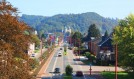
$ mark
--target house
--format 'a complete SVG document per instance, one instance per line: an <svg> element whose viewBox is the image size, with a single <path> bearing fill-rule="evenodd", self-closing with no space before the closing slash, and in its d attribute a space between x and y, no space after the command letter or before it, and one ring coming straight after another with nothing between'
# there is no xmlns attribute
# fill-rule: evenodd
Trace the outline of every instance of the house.
<svg viewBox="0 0 134 79"><path fill-rule="evenodd" d="M99 51L99 47L98 44L101 40L101 38L97 38L91 37L91 39L88 43L88 48L92 54L94 54L96 57Z"/></svg>
<svg viewBox="0 0 134 79"><path fill-rule="evenodd" d="M34 53L35 49L35 43L31 43L29 44L28 55L32 55L30 54Z"/></svg>
<svg viewBox="0 0 134 79"><path fill-rule="evenodd" d="M115 61L114 45L113 47L112 43L112 34L109 34L111 35L107 37L103 36L102 35L102 39L100 43L98 43L99 49L99 51L97 57L98 58L102 60L113 61Z"/></svg>
<svg viewBox="0 0 134 79"><path fill-rule="evenodd" d="M32 55L30 54L34 53L35 49L35 43L29 43L29 45L28 43L29 47L27 51L28 55ZM31 29L31 33L35 35L37 35L37 31L35 29Z"/></svg>
<svg viewBox="0 0 134 79"><path fill-rule="evenodd" d="M106 60L106 61L114 63L115 59L114 46L112 44L112 32L109 36L105 36L105 35L100 38L97 38L91 37L90 41L88 41L88 48L92 54L94 54L98 60Z"/></svg>

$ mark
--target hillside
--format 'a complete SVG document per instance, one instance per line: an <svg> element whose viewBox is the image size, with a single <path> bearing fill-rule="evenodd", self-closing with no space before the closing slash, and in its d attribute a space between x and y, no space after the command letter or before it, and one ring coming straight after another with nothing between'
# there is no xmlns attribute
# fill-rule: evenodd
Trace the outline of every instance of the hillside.
<svg viewBox="0 0 134 79"><path fill-rule="evenodd" d="M59 14L51 17L39 16L31 15L27 15L23 14L20 19L26 23L30 26L34 28L39 32L39 31L42 32L50 32L61 31L65 26L68 27L68 26L75 31L77 31L77 30L83 33L87 32L89 26L94 23L94 25L95 23L101 32L102 33L104 33L106 29L107 30L110 32L111 32L112 28L117 25L118 21L117 23L117 20L109 18L105 18L96 13L92 12L86 12L88 13L76 14Z"/></svg>

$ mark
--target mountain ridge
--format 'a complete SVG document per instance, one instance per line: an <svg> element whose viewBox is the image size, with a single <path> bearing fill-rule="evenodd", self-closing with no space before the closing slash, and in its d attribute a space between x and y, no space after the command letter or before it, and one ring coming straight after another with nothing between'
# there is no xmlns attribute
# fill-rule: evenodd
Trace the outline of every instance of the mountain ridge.
<svg viewBox="0 0 134 79"><path fill-rule="evenodd" d="M96 25L99 29L102 32L100 33L104 33L107 29L110 33L114 27L118 24L118 19L108 18L106 18L94 12L85 12L87 13L73 14L59 14L52 16L46 16L28 15L24 14L19 18L23 21L31 27L32 27L38 31L38 32L42 31L43 32L52 32L61 30L65 27L69 27L73 30L75 31L79 31L83 33L87 32L88 29L91 24L96 24Z"/></svg>

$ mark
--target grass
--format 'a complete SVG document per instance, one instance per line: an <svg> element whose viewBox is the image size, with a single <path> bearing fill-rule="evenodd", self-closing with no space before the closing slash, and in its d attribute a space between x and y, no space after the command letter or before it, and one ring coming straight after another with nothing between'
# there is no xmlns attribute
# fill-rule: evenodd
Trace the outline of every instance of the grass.
<svg viewBox="0 0 134 79"><path fill-rule="evenodd" d="M33 52L38 53L39 51L39 49L37 49Z"/></svg>
<svg viewBox="0 0 134 79"><path fill-rule="evenodd" d="M63 79L72 79L72 76L69 76L65 74L64 75Z"/></svg>
<svg viewBox="0 0 134 79"><path fill-rule="evenodd" d="M134 79L134 77L133 73L122 72L118 72L117 77L118 75L118 79ZM102 74L104 78L109 79L115 79L115 72L104 72L100 73Z"/></svg>

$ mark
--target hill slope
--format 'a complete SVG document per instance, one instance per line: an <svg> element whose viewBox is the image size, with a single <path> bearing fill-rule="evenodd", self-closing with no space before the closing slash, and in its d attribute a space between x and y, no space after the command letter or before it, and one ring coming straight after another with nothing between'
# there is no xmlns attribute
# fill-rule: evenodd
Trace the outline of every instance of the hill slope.
<svg viewBox="0 0 134 79"><path fill-rule="evenodd" d="M39 31L44 32L50 32L61 31L65 26L68 27L68 26L75 31L78 30L83 33L86 32L87 32L88 29L90 25L94 23L94 25L95 23L100 30L102 34L103 32L104 34L105 30L109 30L107 31L111 32L112 28L118 24L117 20L108 18L105 18L96 13L92 12L86 12L88 13L76 14L61 14L50 17L39 16L31 15L23 15L21 16L21 20L22 20L30 26L34 28L39 32Z"/></svg>

